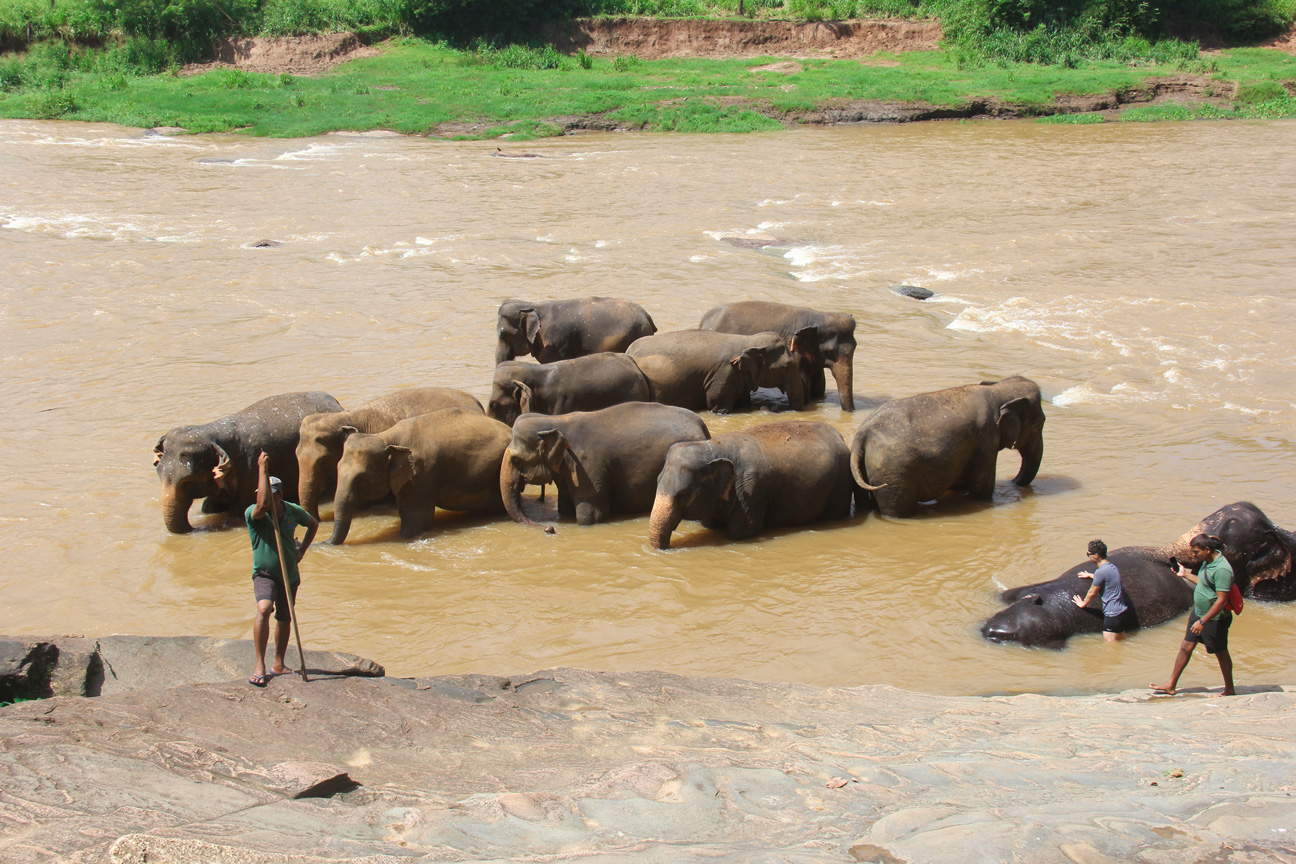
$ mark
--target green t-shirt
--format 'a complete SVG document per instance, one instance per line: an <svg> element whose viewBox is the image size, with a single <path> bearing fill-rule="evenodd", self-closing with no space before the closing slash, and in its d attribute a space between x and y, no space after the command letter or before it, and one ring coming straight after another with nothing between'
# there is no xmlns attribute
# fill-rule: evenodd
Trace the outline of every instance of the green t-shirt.
<svg viewBox="0 0 1296 864"><path fill-rule="evenodd" d="M268 512L259 519L253 518L255 504L246 509L245 516L253 551L253 571L262 570L274 576L278 573L279 559L272 521ZM294 530L298 526L309 526L312 516L299 505L285 501L281 528L285 552L289 557L287 572L288 583L292 585L298 584L299 576L295 554Z"/></svg>
<svg viewBox="0 0 1296 864"><path fill-rule="evenodd" d="M1193 594L1193 611L1200 618L1206 614L1217 600L1217 591L1229 592L1234 580L1234 573L1230 565L1221 552L1214 561L1204 562L1198 573L1198 581Z"/></svg>

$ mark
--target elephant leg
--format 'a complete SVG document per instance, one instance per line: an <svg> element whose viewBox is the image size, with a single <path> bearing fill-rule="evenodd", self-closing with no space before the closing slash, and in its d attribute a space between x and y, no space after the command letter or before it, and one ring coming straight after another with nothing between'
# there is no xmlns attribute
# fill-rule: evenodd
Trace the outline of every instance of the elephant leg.
<svg viewBox="0 0 1296 864"><path fill-rule="evenodd" d="M593 501L586 500L578 503L575 507L575 517L578 524L583 526L595 524L606 520L606 513Z"/></svg>
<svg viewBox="0 0 1296 864"><path fill-rule="evenodd" d="M810 375L810 390L807 394L807 399L822 400L826 393L825 372L824 368L819 368Z"/></svg>
<svg viewBox="0 0 1296 864"><path fill-rule="evenodd" d="M895 518L909 518L917 511L918 501L914 494L901 488L893 488L889 486L872 493L877 502L878 508L883 515Z"/></svg>
<svg viewBox="0 0 1296 864"><path fill-rule="evenodd" d="M430 528L433 522L435 510L435 500L430 496L418 501L408 500L403 500L403 496L397 495L397 505L401 526L400 532L402 537L407 538L417 536Z"/></svg>
<svg viewBox="0 0 1296 864"><path fill-rule="evenodd" d="M560 518L568 518L572 519L576 518L576 505L568 491L561 486L557 486L557 510Z"/></svg>
<svg viewBox="0 0 1296 864"><path fill-rule="evenodd" d="M746 507L736 507L727 525L727 533L730 538L736 540L746 539L758 535L765 526L767 506L752 502Z"/></svg>
<svg viewBox="0 0 1296 864"><path fill-rule="evenodd" d="M961 485L966 489L969 498L973 500L990 500L993 496L995 482L996 460L993 454L986 463L985 458L976 458L969 467Z"/></svg>

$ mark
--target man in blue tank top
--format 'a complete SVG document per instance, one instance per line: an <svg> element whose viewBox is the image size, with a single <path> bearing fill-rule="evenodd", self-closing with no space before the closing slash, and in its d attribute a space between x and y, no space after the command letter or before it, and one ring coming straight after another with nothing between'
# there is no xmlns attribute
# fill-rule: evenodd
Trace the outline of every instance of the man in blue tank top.
<svg viewBox="0 0 1296 864"><path fill-rule="evenodd" d="M1088 545L1088 557L1097 567L1094 572L1083 571L1077 574L1078 578L1094 580L1092 585L1084 598L1074 594L1073 601L1079 608L1085 608L1100 592L1104 619L1104 641L1118 641L1124 639L1126 631L1132 627L1130 610L1122 585L1121 576L1117 567L1107 559L1108 549L1103 540L1092 540Z"/></svg>

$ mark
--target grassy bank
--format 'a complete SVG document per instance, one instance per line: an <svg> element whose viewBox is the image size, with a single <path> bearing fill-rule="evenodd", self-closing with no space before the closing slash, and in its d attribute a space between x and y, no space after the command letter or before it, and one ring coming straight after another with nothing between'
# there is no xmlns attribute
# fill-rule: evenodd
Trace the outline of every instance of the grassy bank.
<svg viewBox="0 0 1296 864"><path fill-rule="evenodd" d="M1126 109L1118 119L1187 119L1193 117L1296 117L1296 57L1261 49L1234 49L1207 59L1150 67L1111 61L1093 61L1080 68L1014 63L963 63L950 51L908 53L876 66L843 60L802 60L797 72L762 71L763 59L645 61L561 56L551 49L461 50L415 38L397 38L377 57L354 60L317 79L222 69L189 78L173 74L133 75L117 70L105 51L60 52L47 47L31 52L21 73L26 85L0 93L0 116L75 119L141 127L178 126L196 132L243 130L260 136L305 136L336 130L387 130L452 137L538 137L563 133L564 128L625 128L693 132L769 130L800 122L821 122L820 108L866 102L956 106L989 100L1018 107L1020 114L1052 115L1058 98L1131 90L1156 77L1200 73L1201 98ZM1116 118L1108 113L1079 115L1082 123Z"/></svg>

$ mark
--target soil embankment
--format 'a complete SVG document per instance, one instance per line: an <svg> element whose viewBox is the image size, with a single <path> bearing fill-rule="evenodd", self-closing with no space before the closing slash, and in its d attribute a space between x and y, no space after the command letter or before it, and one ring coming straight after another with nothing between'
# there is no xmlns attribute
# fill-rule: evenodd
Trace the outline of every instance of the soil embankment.
<svg viewBox="0 0 1296 864"><path fill-rule="evenodd" d="M932 697L883 687L831 688L643 673L602 673L560 669L506 678L478 675L407 679L374 678L382 667L347 655L309 653L310 682L282 675L258 690L225 666L251 656L250 643L226 640L113 637L80 641L0 638L0 678L29 658L68 657L62 688L94 653L114 691L97 698L63 696L0 708L0 858L10 864L54 860L132 862L283 862L444 860L734 862L914 862L960 860L972 862L1285 861L1294 857L1287 834L1296 811L1290 766L1296 750L1288 725L1296 695L1280 687L1240 688L1240 696L1219 702L1194 691L1169 700L1138 693L1071 698L1026 695L986 698Z"/></svg>

